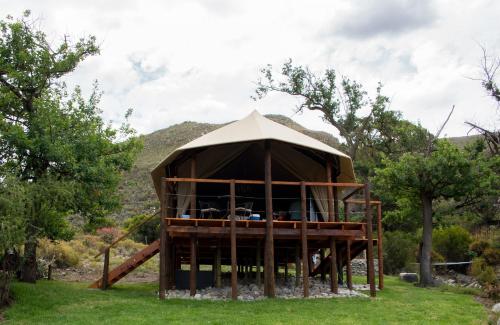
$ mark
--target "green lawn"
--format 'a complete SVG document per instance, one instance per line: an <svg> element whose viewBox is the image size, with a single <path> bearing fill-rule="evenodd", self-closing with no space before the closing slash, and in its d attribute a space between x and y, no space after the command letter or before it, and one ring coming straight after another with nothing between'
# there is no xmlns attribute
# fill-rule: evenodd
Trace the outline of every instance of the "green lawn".
<svg viewBox="0 0 500 325"><path fill-rule="evenodd" d="M156 284L141 284L119 285L106 292L88 289L84 284L41 281L35 285L14 282L13 287L16 302L4 315L8 324L160 324L326 324L437 324L487 324L487 314L484 307L473 300L471 295L449 292L436 289L426 289L418 288L392 277L387 277L385 289L374 299L349 298L335 299L283 300L279 299L250 302L219 302L184 300L171 300L159 301L156 297Z"/></svg>

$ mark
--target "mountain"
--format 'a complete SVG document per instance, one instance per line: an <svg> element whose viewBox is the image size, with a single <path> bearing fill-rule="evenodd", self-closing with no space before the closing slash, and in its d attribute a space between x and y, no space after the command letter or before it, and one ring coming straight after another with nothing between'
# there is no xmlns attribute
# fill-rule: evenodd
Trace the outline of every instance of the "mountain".
<svg viewBox="0 0 500 325"><path fill-rule="evenodd" d="M227 124L212 124L187 121L179 124L173 125L167 128L159 130L147 135L142 136L144 144L143 149L138 156L134 166L130 171L124 174L119 190L123 198L123 207L121 211L111 216L120 222L131 216L142 213L146 213L155 207L159 207L159 202L153 187L150 175L150 171L170 153L177 148L203 135L221 127ZM266 115L267 118L305 134L336 148L339 148L339 140L326 132L310 130L295 122L290 118L280 115Z"/></svg>

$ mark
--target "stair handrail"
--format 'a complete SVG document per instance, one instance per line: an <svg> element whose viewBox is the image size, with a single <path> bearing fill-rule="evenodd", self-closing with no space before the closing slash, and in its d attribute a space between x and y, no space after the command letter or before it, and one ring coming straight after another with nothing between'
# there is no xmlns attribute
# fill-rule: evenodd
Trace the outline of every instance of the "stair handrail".
<svg viewBox="0 0 500 325"><path fill-rule="evenodd" d="M127 232L115 240L108 246L101 250L98 254L93 257L97 258L116 245L116 244L124 239L134 232L140 227L146 223L150 221L162 211L157 211L157 212L149 216L141 222L135 225Z"/></svg>

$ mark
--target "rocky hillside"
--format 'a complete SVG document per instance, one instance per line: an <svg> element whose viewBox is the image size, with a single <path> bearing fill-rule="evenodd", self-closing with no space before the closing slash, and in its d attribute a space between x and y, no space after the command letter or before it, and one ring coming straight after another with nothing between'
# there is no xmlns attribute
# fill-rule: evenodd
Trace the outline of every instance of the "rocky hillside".
<svg viewBox="0 0 500 325"><path fill-rule="evenodd" d="M144 143L144 147L131 171L125 174L119 189L123 197L123 207L122 211L113 216L120 222L133 215L149 211L154 207L158 207L158 200L154 191L150 175L150 171L169 153L181 146L205 134L223 126L227 124L214 124L190 122L188 121L159 130L147 135L143 136ZM339 147L339 140L326 132L314 131L305 128L287 117L280 115L267 115L265 116L276 122L289 127L307 135L317 139L333 147Z"/></svg>

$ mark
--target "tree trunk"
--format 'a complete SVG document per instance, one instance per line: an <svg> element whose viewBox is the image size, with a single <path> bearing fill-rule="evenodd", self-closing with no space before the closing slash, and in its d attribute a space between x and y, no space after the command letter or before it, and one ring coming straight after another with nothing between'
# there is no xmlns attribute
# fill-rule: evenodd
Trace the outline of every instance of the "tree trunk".
<svg viewBox="0 0 500 325"><path fill-rule="evenodd" d="M36 255L37 243L36 239L28 239L25 243L23 266L22 264L21 280L22 282L35 283L37 278L37 264Z"/></svg>
<svg viewBox="0 0 500 325"><path fill-rule="evenodd" d="M10 272L6 270L0 270L0 309L2 308L1 307L9 305L10 301L10 295L9 288L11 280L12 277Z"/></svg>
<svg viewBox="0 0 500 325"><path fill-rule="evenodd" d="M432 198L424 193L421 194L421 199L423 211L423 227L422 242L420 256L420 285L424 287L427 286L433 285L431 265L432 239Z"/></svg>

